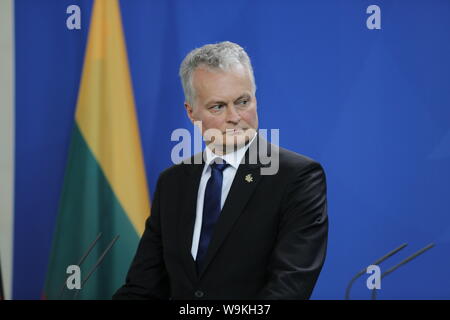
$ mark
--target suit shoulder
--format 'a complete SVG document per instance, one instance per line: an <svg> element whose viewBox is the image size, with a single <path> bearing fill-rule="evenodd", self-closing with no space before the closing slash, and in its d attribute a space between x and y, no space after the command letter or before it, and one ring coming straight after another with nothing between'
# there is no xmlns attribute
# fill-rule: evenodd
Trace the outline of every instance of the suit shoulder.
<svg viewBox="0 0 450 320"><path fill-rule="evenodd" d="M278 147L279 153L279 157L280 167L287 169L296 170L300 170L304 168L312 168L317 167L322 169L321 164L316 160L312 158L302 154L280 147Z"/></svg>
<svg viewBox="0 0 450 320"><path fill-rule="evenodd" d="M278 147L280 158L287 162L302 163L306 165L308 165L317 162L316 160L312 158L307 156L282 147Z"/></svg>
<svg viewBox="0 0 450 320"><path fill-rule="evenodd" d="M165 169L160 173L159 178L163 179L167 177L179 176L185 170L187 170L186 167L190 167L193 165L197 166L198 165L202 166L203 167L202 157L202 153L199 153L183 160L179 163L173 165Z"/></svg>
<svg viewBox="0 0 450 320"><path fill-rule="evenodd" d="M163 179L172 176L177 175L182 172L182 168L183 164L181 163L177 164L174 164L160 172L159 177L159 179Z"/></svg>

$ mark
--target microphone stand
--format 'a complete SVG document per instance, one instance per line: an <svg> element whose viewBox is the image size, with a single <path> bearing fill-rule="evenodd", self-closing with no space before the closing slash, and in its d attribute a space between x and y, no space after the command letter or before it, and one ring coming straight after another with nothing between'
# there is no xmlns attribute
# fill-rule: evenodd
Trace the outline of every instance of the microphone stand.
<svg viewBox="0 0 450 320"><path fill-rule="evenodd" d="M88 248L88 249L80 259L76 266L78 266L80 267L92 250L98 241L101 237L102 236L102 232L101 232L97 235L96 239L92 242ZM65 279L61 287L58 299L61 299L62 296L66 287L66 281Z"/></svg>
<svg viewBox="0 0 450 320"><path fill-rule="evenodd" d="M90 277L95 271L102 262L104 259L106 255L118 239L120 235L116 235L105 250L103 252L99 259L97 261L93 268L90 271L83 281L82 281L80 290L77 290L74 295L73 298L73 299L77 299L79 293L82 289L84 286L84 285Z"/></svg>
<svg viewBox="0 0 450 320"><path fill-rule="evenodd" d="M366 273L367 267L357 273L351 280L348 285L346 289L345 298L345 300L349 300L350 296L350 292L354 282L361 276ZM395 249L391 251L382 257L375 261L372 265L377 265L381 263L401 250L407 246L406 242Z"/></svg>
<svg viewBox="0 0 450 320"><path fill-rule="evenodd" d="M435 244L434 243L430 243L430 244L423 248L418 251L402 261L382 274L380 280L391 273L397 269L401 266L407 263L423 253L428 250L435 246ZM376 289L372 289L372 300L376 300Z"/></svg>

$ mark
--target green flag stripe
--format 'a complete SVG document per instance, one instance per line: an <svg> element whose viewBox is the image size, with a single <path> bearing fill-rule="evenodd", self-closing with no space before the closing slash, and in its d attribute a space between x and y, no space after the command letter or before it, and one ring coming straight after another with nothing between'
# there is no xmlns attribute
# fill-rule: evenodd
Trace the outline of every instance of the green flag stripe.
<svg viewBox="0 0 450 320"><path fill-rule="evenodd" d="M73 132L59 210L56 230L54 236L52 252L45 289L46 299L58 299L61 287L69 275L66 271L68 265L76 264L100 232L104 233L101 238L81 267L81 278L84 278L113 238L118 234L120 237L97 270L89 279L78 295L78 299L110 299L115 290L123 283L125 276L138 244L139 238L127 215L115 196L100 167L82 136L77 124ZM71 299L76 291L65 289L63 299Z"/></svg>

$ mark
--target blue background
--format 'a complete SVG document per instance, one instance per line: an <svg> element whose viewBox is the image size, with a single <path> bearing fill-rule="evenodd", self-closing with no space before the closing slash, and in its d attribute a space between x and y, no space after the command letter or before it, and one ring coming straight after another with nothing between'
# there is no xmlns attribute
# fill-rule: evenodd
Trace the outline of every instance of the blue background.
<svg viewBox="0 0 450 320"><path fill-rule="evenodd" d="M172 130L183 127L193 130L184 112L182 88L177 75L180 62L189 51L204 44L228 40L238 43L246 49L252 60L256 78L260 128L280 128L280 146L309 156L321 162L327 172L330 229L327 259L312 298L317 299L342 299L348 282L354 274L404 242L410 245L381 265L383 271L430 243L436 243L435 247L383 279L379 299L450 299L450 293L450 72L450 1L394 1L281 1L269 0L253 1L121 0L121 9L149 186L152 194L159 172L171 165L170 154L175 142L169 141ZM42 293L65 167L93 1L59 0L15 0L16 115L14 263L13 299L39 299ZM68 30L66 8L73 3L81 7L81 30ZM366 8L373 3L381 7L381 30L368 30ZM364 276L354 284L351 299L370 299Z"/></svg>

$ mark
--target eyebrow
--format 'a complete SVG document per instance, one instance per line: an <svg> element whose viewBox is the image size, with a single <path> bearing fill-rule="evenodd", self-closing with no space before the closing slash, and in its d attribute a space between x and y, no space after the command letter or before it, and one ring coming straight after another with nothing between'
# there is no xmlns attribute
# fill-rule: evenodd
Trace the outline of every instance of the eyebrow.
<svg viewBox="0 0 450 320"><path fill-rule="evenodd" d="M244 98L251 99L251 96L249 94L245 93L243 94L234 101L235 102L240 100Z"/></svg>
<svg viewBox="0 0 450 320"><path fill-rule="evenodd" d="M207 103L206 102L206 106L222 104L226 105L227 103L219 100L215 101L214 100ZM244 93L236 99L235 98L234 103L244 98L250 99L251 97L248 93Z"/></svg>

